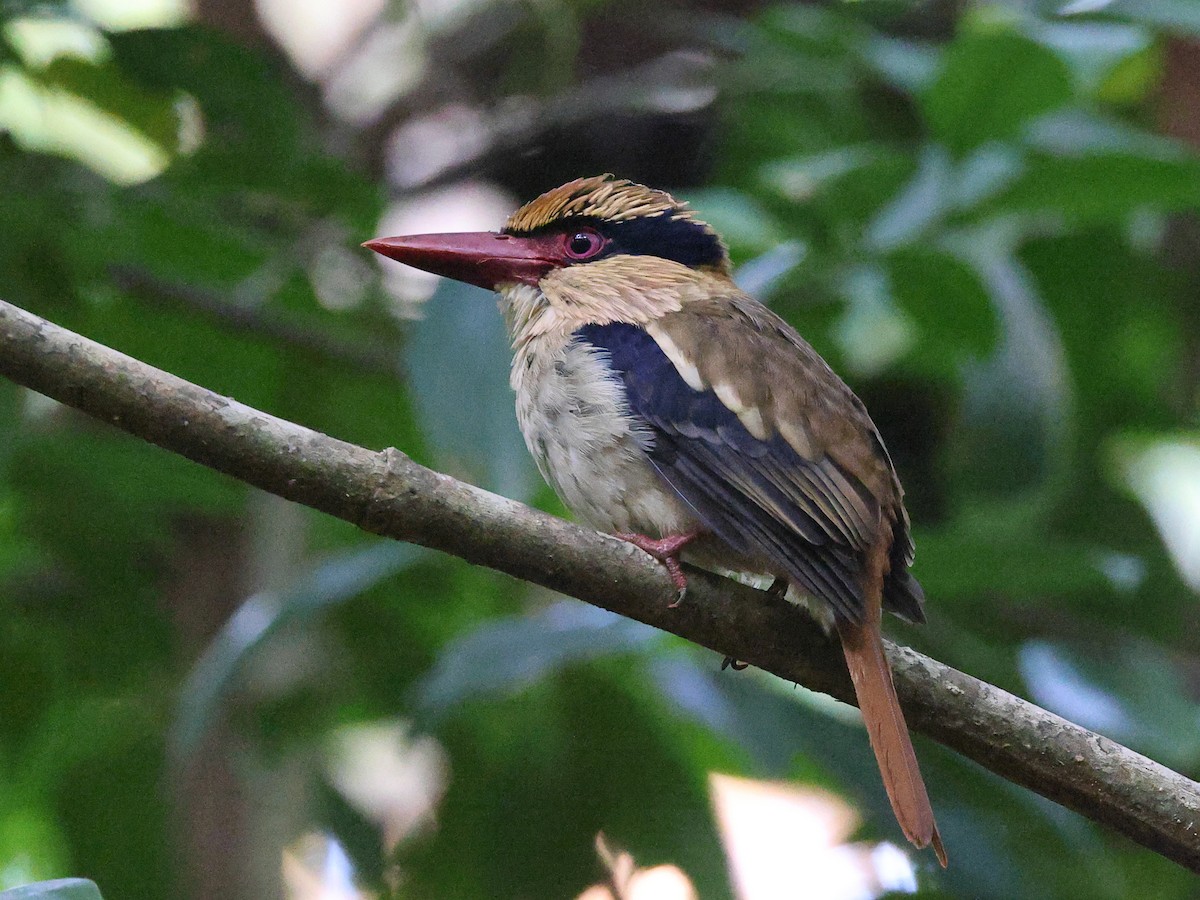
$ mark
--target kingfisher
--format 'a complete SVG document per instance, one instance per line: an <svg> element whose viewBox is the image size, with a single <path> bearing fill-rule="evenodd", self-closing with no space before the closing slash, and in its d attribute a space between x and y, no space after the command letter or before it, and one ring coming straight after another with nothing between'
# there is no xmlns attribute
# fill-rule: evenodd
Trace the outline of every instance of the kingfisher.
<svg viewBox="0 0 1200 900"><path fill-rule="evenodd" d="M680 560L720 571L771 580L771 590L815 609L838 633L863 717L893 811L907 839L919 848L931 845L943 867L947 858L892 679L881 636L882 610L923 623L924 592L909 571L915 553L901 485L885 446L863 403L790 324L734 284L728 251L716 231L669 193L605 175L577 179L545 193L514 212L499 232L430 234L374 239L363 246L399 262L497 292L514 351L510 375L520 429L540 471L570 510L593 527L628 541L662 562L682 597L687 581Z"/></svg>

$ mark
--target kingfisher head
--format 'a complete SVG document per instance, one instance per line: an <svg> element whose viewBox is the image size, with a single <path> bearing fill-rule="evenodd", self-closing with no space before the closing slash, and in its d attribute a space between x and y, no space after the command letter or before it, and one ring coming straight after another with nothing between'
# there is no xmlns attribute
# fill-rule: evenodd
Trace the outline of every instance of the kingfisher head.
<svg viewBox="0 0 1200 900"><path fill-rule="evenodd" d="M665 192L608 175L577 179L543 194L515 212L499 232L432 234L382 238L366 242L364 246L392 259L434 273L497 291L515 328L545 330L556 325L566 330L585 323L619 321L643 322L679 308L691 297L711 294L713 281L729 281L729 258L720 237L685 204Z"/></svg>

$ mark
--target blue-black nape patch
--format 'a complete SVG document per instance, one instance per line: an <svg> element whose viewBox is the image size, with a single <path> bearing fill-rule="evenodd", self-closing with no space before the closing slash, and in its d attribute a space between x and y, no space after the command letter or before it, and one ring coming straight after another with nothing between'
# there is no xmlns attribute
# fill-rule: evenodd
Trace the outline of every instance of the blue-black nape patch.
<svg viewBox="0 0 1200 900"><path fill-rule="evenodd" d="M654 216L646 216L618 221L602 222L597 229L612 241L615 253L653 256L675 261L690 267L719 265L725 260L725 251L718 237L704 225L689 219L676 217L670 211Z"/></svg>

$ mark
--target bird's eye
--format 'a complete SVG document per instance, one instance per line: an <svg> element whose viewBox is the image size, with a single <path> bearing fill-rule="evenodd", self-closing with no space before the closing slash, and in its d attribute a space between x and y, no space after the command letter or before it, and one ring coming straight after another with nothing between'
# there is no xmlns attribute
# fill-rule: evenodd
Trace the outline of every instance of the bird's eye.
<svg viewBox="0 0 1200 900"><path fill-rule="evenodd" d="M604 248L605 242L602 236L595 230L588 228L581 228L569 234L566 241L566 254L570 259L583 260L594 257Z"/></svg>

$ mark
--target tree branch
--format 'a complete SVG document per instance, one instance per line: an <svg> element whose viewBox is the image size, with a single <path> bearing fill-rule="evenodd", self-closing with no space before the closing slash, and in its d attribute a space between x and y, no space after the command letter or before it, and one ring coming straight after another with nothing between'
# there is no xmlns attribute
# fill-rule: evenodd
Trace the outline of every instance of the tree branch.
<svg viewBox="0 0 1200 900"><path fill-rule="evenodd" d="M134 360L0 301L0 374L174 452L260 488L343 519L373 533L438 549L575 597L680 636L846 702L854 696L836 642L789 605L769 602L762 592L692 569L687 601L677 609L668 608L675 590L660 566L630 545L537 511L420 466L395 449L373 452L279 419ZM1189 869L1200 871L1200 785L1112 741L910 649L889 644L897 687L911 726L1009 780L1029 788L1123 834Z"/></svg>

